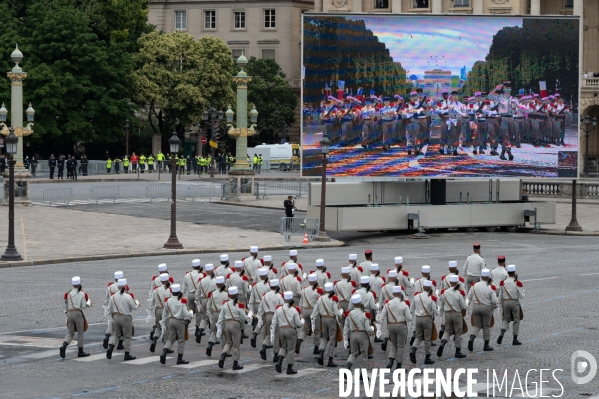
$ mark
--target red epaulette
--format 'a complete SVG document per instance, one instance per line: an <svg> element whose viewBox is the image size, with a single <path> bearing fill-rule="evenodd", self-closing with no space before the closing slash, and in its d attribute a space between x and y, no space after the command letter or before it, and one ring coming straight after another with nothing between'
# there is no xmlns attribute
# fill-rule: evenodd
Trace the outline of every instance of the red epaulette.
<svg viewBox="0 0 599 399"><path fill-rule="evenodd" d="M226 298L224 301L223 299L222 305L223 305L228 301Z"/></svg>
<svg viewBox="0 0 599 399"><path fill-rule="evenodd" d="M437 297L433 295L432 297L431 295L431 299L435 302L437 301Z"/></svg>
<svg viewBox="0 0 599 399"><path fill-rule="evenodd" d="M279 309L282 305L281 306L280 304L276 306L276 309Z"/></svg>
<svg viewBox="0 0 599 399"><path fill-rule="evenodd" d="M355 293L356 289L353 289L352 291L352 295Z"/></svg>
<svg viewBox="0 0 599 399"><path fill-rule="evenodd" d="M266 292L262 294L263 298L266 294Z"/></svg>
<svg viewBox="0 0 599 399"><path fill-rule="evenodd" d="M258 282L254 282L252 285L253 288L257 283Z"/></svg>
<svg viewBox="0 0 599 399"><path fill-rule="evenodd" d="M260 259L261 264L264 265L264 263L263 259Z"/></svg>
<svg viewBox="0 0 599 399"><path fill-rule="evenodd" d="M208 293L207 297L210 298L212 295L212 291Z"/></svg>
<svg viewBox="0 0 599 399"><path fill-rule="evenodd" d="M87 293L83 294L85 295L85 299L87 302L89 298Z"/></svg>
<svg viewBox="0 0 599 399"><path fill-rule="evenodd" d="M158 288L158 286L154 286L153 290L157 290Z"/></svg>
<svg viewBox="0 0 599 399"><path fill-rule="evenodd" d="M296 311L300 314L301 314L301 309L298 307L300 306L296 306L294 307Z"/></svg>
<svg viewBox="0 0 599 399"><path fill-rule="evenodd" d="M393 269L387 269L386 274L387 274Z"/></svg>
<svg viewBox="0 0 599 399"><path fill-rule="evenodd" d="M436 284L437 285L435 280L432 280L433 287L434 285L436 288Z"/></svg>
<svg viewBox="0 0 599 399"><path fill-rule="evenodd" d="M307 273L309 274L313 274L314 272L315 271L311 270Z"/></svg>
<svg viewBox="0 0 599 399"><path fill-rule="evenodd" d="M244 256L241 260L243 262L245 260Z"/></svg>
<svg viewBox="0 0 599 399"><path fill-rule="evenodd" d="M349 316L350 312L349 310L346 310L344 314L344 317L348 318L347 317Z"/></svg>
<svg viewBox="0 0 599 399"><path fill-rule="evenodd" d="M331 299L333 300L331 301L338 302L338 298L335 294Z"/></svg>
<svg viewBox="0 0 599 399"><path fill-rule="evenodd" d="M302 281L300 277L298 275L296 278L298 281L299 282L301 283Z"/></svg>
<svg viewBox="0 0 599 399"><path fill-rule="evenodd" d="M108 287L109 287L114 283L112 282L108 282L107 288Z"/></svg>
<svg viewBox="0 0 599 399"><path fill-rule="evenodd" d="M404 286L400 285L400 286L402 290L402 291L406 291L405 290Z"/></svg>
<svg viewBox="0 0 599 399"><path fill-rule="evenodd" d="M409 273L406 271L402 271L403 275L405 276L409 276Z"/></svg>
<svg viewBox="0 0 599 399"><path fill-rule="evenodd" d="M318 294L322 295L324 294L324 290L322 288L318 288L317 291Z"/></svg>
<svg viewBox="0 0 599 399"><path fill-rule="evenodd" d="M275 268L270 269L274 272L272 273L278 274L278 272L276 268Z"/></svg>
<svg viewBox="0 0 599 399"><path fill-rule="evenodd" d="M244 309L245 307L243 303L239 303L238 306L240 309Z"/></svg>
<svg viewBox="0 0 599 399"><path fill-rule="evenodd" d="M491 287L491 289L495 291L496 289L497 288L493 285L489 286Z"/></svg>
<svg viewBox="0 0 599 399"><path fill-rule="evenodd" d="M186 270L186 274L189 274L191 272L187 271Z"/></svg>
<svg viewBox="0 0 599 399"><path fill-rule="evenodd" d="M299 269L303 270L303 266L302 265L298 263L297 265L299 268Z"/></svg>
<svg viewBox="0 0 599 399"><path fill-rule="evenodd" d="M153 282L157 277L158 276L153 276L152 279Z"/></svg>
<svg viewBox="0 0 599 399"><path fill-rule="evenodd" d="M464 290L460 290L460 293L463 295L461 296L466 296L466 294Z"/></svg>
<svg viewBox="0 0 599 399"><path fill-rule="evenodd" d="M166 303L167 302L169 298L164 298L164 303Z"/></svg>
<svg viewBox="0 0 599 399"><path fill-rule="evenodd" d="M367 319L370 319L371 317L370 313L369 312L365 312L364 314Z"/></svg>
<svg viewBox="0 0 599 399"><path fill-rule="evenodd" d="M443 281L445 279L446 275L443 275L441 279Z"/></svg>
<svg viewBox="0 0 599 399"><path fill-rule="evenodd" d="M205 277L203 276L201 277L199 277L197 281L199 282Z"/></svg>
<svg viewBox="0 0 599 399"><path fill-rule="evenodd" d="M386 282L386 278L385 277L381 277L381 279L382 279L385 284Z"/></svg>
<svg viewBox="0 0 599 399"><path fill-rule="evenodd" d="M111 294L109 295L113 296L115 294L111 292ZM65 299L66 299L66 298L65 297Z"/></svg>
<svg viewBox="0 0 599 399"><path fill-rule="evenodd" d="M174 283L174 279L171 275L169 278L169 281L172 283Z"/></svg>
<svg viewBox="0 0 599 399"><path fill-rule="evenodd" d="M282 268L284 266L286 262L282 262L281 265Z"/></svg>
<svg viewBox="0 0 599 399"><path fill-rule="evenodd" d="M181 303L186 304L187 304L187 299L186 298L182 298L181 301Z"/></svg>
<svg viewBox="0 0 599 399"><path fill-rule="evenodd" d="M355 281L351 281L351 285L354 287L357 287L357 283Z"/></svg>
<svg viewBox="0 0 599 399"><path fill-rule="evenodd" d="M169 291L172 295L172 288L169 288Z"/></svg>
<svg viewBox="0 0 599 399"><path fill-rule="evenodd" d="M337 283L337 281L334 281L333 284L335 287Z"/></svg>
<svg viewBox="0 0 599 399"><path fill-rule="evenodd" d="M442 296L444 294L445 290L444 288L441 292Z"/></svg>
<svg viewBox="0 0 599 399"><path fill-rule="evenodd" d="M460 276L459 279L460 282L464 283L465 282L464 278Z"/></svg>
<svg viewBox="0 0 599 399"><path fill-rule="evenodd" d="M227 274L225 278L225 279L229 279L231 274Z"/></svg>
<svg viewBox="0 0 599 399"><path fill-rule="evenodd" d="M242 280L245 281L249 281L248 277L244 275L243 277L242 275Z"/></svg>
<svg viewBox="0 0 599 399"><path fill-rule="evenodd" d="M281 293L277 294L282 298L284 298L283 294Z"/></svg>
<svg viewBox="0 0 599 399"><path fill-rule="evenodd" d="M363 268L360 266L358 266L357 269L361 272L363 272Z"/></svg>
<svg viewBox="0 0 599 399"><path fill-rule="evenodd" d="M409 300L405 300L404 302L406 303L409 308L411 305Z"/></svg>
<svg viewBox="0 0 599 399"><path fill-rule="evenodd" d="M64 296L65 301L68 297L68 293L65 293Z"/></svg>
<svg viewBox="0 0 599 399"><path fill-rule="evenodd" d="M331 278L331 274L328 272L326 272L327 278L331 279L329 278Z"/></svg>
<svg viewBox="0 0 599 399"><path fill-rule="evenodd" d="M516 283L517 286L522 288L523 286L522 282L518 281Z"/></svg>
<svg viewBox="0 0 599 399"><path fill-rule="evenodd" d="M390 301L388 300L387 300L383 303L386 304Z"/></svg>
<svg viewBox="0 0 599 399"><path fill-rule="evenodd" d="M500 286L504 286L504 281L503 279L500 283Z"/></svg>
<svg viewBox="0 0 599 399"><path fill-rule="evenodd" d="M129 293L129 294L134 300L134 294L133 293Z"/></svg>
<svg viewBox="0 0 599 399"><path fill-rule="evenodd" d="M377 298L376 293L372 292L371 292L375 300Z"/></svg>
<svg viewBox="0 0 599 399"><path fill-rule="evenodd" d="M475 286L476 282L472 282L471 286Z"/></svg>

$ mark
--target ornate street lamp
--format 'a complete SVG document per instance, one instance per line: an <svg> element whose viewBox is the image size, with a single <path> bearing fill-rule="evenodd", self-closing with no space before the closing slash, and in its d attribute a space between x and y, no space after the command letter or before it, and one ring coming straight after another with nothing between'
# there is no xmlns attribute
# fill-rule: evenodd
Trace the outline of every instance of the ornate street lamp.
<svg viewBox="0 0 599 399"><path fill-rule="evenodd" d="M326 182L327 156L329 152L330 146L330 140L325 135L322 141L320 141L322 159L321 178L321 189L320 212L320 221L319 234L314 239L314 241L330 241L330 239L326 233L325 226L326 193Z"/></svg>
<svg viewBox="0 0 599 399"><path fill-rule="evenodd" d="M217 111L212 107L208 107L208 109L204 110L202 115L204 121L210 121L211 127L211 138L210 142L218 141L218 137L215 131L215 122L217 119L220 124L225 114L222 110ZM210 144L210 152L211 156L210 165L210 177L213 178L214 176L214 154L215 148Z"/></svg>
<svg viewBox="0 0 599 399"><path fill-rule="evenodd" d="M169 140L170 151L171 155L172 197L171 208L171 230L170 235L167 241L164 245L164 249L184 249L177 237L176 230L176 173L174 173L175 169L175 157L178 153L182 141L178 137L176 131L173 131L173 135Z"/></svg>
<svg viewBox="0 0 599 399"><path fill-rule="evenodd" d="M9 192L9 208L8 217L9 221L8 240L8 244L5 252L1 255L0 259L4 261L21 261L22 259L16 248L14 240L14 202L15 192L14 171L15 163L14 156L17 152L19 139L14 133L14 128L9 128L10 134L5 138L6 147L6 151L9 156L9 180L8 184Z"/></svg>

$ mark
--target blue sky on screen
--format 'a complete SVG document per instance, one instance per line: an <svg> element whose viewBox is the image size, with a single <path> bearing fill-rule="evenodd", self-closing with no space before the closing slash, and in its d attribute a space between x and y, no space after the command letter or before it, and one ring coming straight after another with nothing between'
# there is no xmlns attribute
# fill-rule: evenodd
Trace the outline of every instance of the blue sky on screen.
<svg viewBox="0 0 599 399"><path fill-rule="evenodd" d="M474 62L485 59L494 35L504 27L522 26L522 18L517 18L427 17L397 17L392 18L386 17L360 17L352 19L365 21L367 27L385 44L394 60L401 63L410 75L414 74L421 78L425 70L438 68L451 71L453 75L460 75L460 69L466 66L470 70Z"/></svg>

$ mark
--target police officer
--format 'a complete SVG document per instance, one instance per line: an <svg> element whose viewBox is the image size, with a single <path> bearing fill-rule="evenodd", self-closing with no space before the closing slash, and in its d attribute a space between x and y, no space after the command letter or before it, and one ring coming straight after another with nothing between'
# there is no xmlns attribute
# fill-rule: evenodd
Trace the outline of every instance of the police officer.
<svg viewBox="0 0 599 399"><path fill-rule="evenodd" d="M241 333L242 325L252 320L246 313L244 303L238 303L238 289L236 286L228 287L228 299L222 305L217 324L217 338L219 338L224 330L226 343L217 366L222 369L225 363L226 353L233 349L233 370L239 370L244 368L239 364L240 352L240 345L242 337Z"/></svg>
<svg viewBox="0 0 599 399"><path fill-rule="evenodd" d="M58 179L64 179L64 172L65 162L65 158L61 153L60 155L57 162L58 170Z"/></svg>
<svg viewBox="0 0 599 399"><path fill-rule="evenodd" d="M200 323L200 318L195 299L198 288L199 282L205 275L201 270L201 259L196 259L192 260L192 272L187 272L183 280L182 292L185 298L187 298L187 302L189 310L196 315L196 319L195 334L198 332Z"/></svg>
<svg viewBox="0 0 599 399"><path fill-rule="evenodd" d="M171 297L169 275L166 273L162 273L159 277L159 281L163 284L159 287L155 288L152 297L150 304L150 310L154 310L156 326L156 331L154 334L150 348L150 352L154 353L157 341L161 334L163 332L164 336L163 341L168 340L168 324L164 325L165 330L163 331L163 327L161 323L159 322L163 320L164 304L165 300Z"/></svg>
<svg viewBox="0 0 599 399"><path fill-rule="evenodd" d="M401 369L404 356L404 350L407 340L408 329L407 324L412 321L412 315L410 311L410 302L407 300L404 301L404 294L401 286L397 285L393 287L393 299L387 301L380 312L378 320L380 320L383 331L387 331L388 338L392 344L389 349L388 356L389 360L385 368L392 368L394 361L397 362L397 369Z"/></svg>
<svg viewBox="0 0 599 399"><path fill-rule="evenodd" d="M497 340L497 344L501 344L505 333L509 327L509 323L513 321L513 338L512 345L521 345L521 342L517 339L519 330L521 307L520 302L524 297L524 288L522 282L518 280L518 278L515 265L508 265L506 269L508 273L508 278L500 283L498 298L498 303L501 303L503 310L503 319L501 332Z"/></svg>
<svg viewBox="0 0 599 399"><path fill-rule="evenodd" d="M189 362L183 359L185 340L185 331L190 323L193 313L189 311L187 299L183 297L183 293L179 284L173 284L171 288L173 296L165 300L165 309L162 315L162 319L168 326L169 330L168 339L165 345L162 353L160 357L160 363L164 365L166 361L166 357L175 340L178 339L177 360L177 365L182 364L188 364Z"/></svg>
<svg viewBox="0 0 599 399"><path fill-rule="evenodd" d="M67 327L68 331L64 341L60 350L60 357L65 358L66 347L69 345L73 338L76 331L77 333L78 357L86 357L91 355L83 350L83 344L85 317L83 310L84 309L91 306L87 293L82 291L81 280L80 276L76 276L71 279L72 289L64 294L64 311L67 315Z"/></svg>
<svg viewBox="0 0 599 399"><path fill-rule="evenodd" d="M333 362L335 348L337 343L336 338L338 328L340 328L336 318L342 317L343 313L339 305L339 300L334 291L334 284L327 281L324 285L324 290L326 294L319 297L316 305L310 317L312 332L316 333L319 323L321 332L320 341L318 346L319 350L318 365L324 365L324 354L326 350L328 354L328 360L327 367L337 367L337 364Z"/></svg>
<svg viewBox="0 0 599 399"><path fill-rule="evenodd" d="M473 243L473 254L468 257L465 262L463 270L463 273L466 278L466 289L468 290L470 286L474 283L480 281L480 273L482 269L486 268L485 260L481 256L481 243Z"/></svg>
<svg viewBox="0 0 599 399"><path fill-rule="evenodd" d="M489 345L491 332L491 321L493 317L493 311L497 305L496 286L491 284L490 273L488 269L481 270L481 281L474 284L468 293L467 299L472 309L472 330L468 344L468 350L473 352L473 343L481 328L483 331L484 346L483 351L491 351L494 349Z"/></svg>
<svg viewBox="0 0 599 399"><path fill-rule="evenodd" d="M277 363L275 367L277 372L281 374L283 361L287 356L287 375L297 374L297 371L293 369L294 359L294 351L296 347L297 340L301 338L301 334L298 338L298 329L300 333L303 326L303 322L300 318L300 311L298 307L293 307L294 301L294 293L290 291L285 291L284 296L285 304L277 306L272 322L271 329L271 341L275 340L275 330L279 328L279 335L281 342L281 346Z"/></svg>
<svg viewBox="0 0 599 399"><path fill-rule="evenodd" d="M416 354L417 348L424 340L425 350L425 360L424 364L433 364L436 362L430 358L431 341L434 321L434 316L439 314L436 302L437 298L433 294L433 281L425 279L422 284L422 292L415 293L410 309L415 319L415 334L416 338L411 347L410 355L410 359L413 364L416 364Z"/></svg>
<svg viewBox="0 0 599 399"><path fill-rule="evenodd" d="M122 271L116 271L114 275L115 282L109 282L105 294L105 300L103 304L103 307L106 313L106 316L108 316L108 307L111 296L116 293L120 291L118 284L119 279L123 279L124 275ZM109 340L113 332L113 327L111 322L108 322L104 340L103 341L103 348L108 350ZM121 341L119 341L117 349L120 350L124 349ZM128 290L128 287L125 288Z"/></svg>
<svg viewBox="0 0 599 399"><path fill-rule="evenodd" d="M311 317L319 297L324 294L324 290L318 285L318 276L312 272L308 277L308 286L303 288L299 303L302 317L304 321L304 336L313 335L314 343L314 347L313 354L317 356L320 352L319 347L321 332L321 328L320 319L314 319L315 326L311 330Z"/></svg>
<svg viewBox="0 0 599 399"><path fill-rule="evenodd" d="M253 314L257 315L263 296L270 291L269 281L268 277L269 271L268 267L263 267L258 270L259 281L253 283L248 303L248 307ZM260 328L257 327L258 321L258 317L256 316L251 320L254 327L252 337L250 341L252 348L256 348L256 336L260 333L263 322Z"/></svg>
<svg viewBox="0 0 599 399"><path fill-rule="evenodd" d="M346 311L346 320L343 332L344 340L344 347L347 349L350 345L351 340L351 352L346 364L346 368L351 370L356 359L361 355L362 359L366 362L369 356L370 341L369 336L374 334L374 328L371 324L371 316L369 312L365 312L362 306L362 295L356 294L351 296L351 302L352 310Z"/></svg>
<svg viewBox="0 0 599 399"><path fill-rule="evenodd" d="M131 338L133 334L132 311L137 309L141 306L139 302L135 300L133 294L128 292L127 280L122 278L117 281L118 291L112 294L108 303L108 312L113 321L114 334L107 350L106 357L111 360L116 341L123 344L125 352L124 361L134 360L136 357L130 355L131 345Z"/></svg>
<svg viewBox="0 0 599 399"><path fill-rule="evenodd" d="M264 339L260 354L262 360L266 360L266 348L273 347L274 356L273 361L274 363L278 362L278 354L280 349L279 338L279 328L275 328L274 342L271 338L272 334L271 327L274 314L277 307L284 304L283 296L279 292L279 279L271 279L269 282L270 291L263 295L263 296L258 309L258 323L257 328L264 327Z"/></svg>
<svg viewBox="0 0 599 399"><path fill-rule="evenodd" d="M217 339L217 325L222 305L228 298L228 294L226 289L224 276L218 276L214 278L215 286L214 290L208 293L206 312L207 316L210 320L211 332L209 339L208 346L206 350L206 355L210 357L212 352L212 348L220 336ZM222 339L221 348L223 348L226 342Z"/></svg>
<svg viewBox="0 0 599 399"><path fill-rule="evenodd" d="M139 158L139 166L142 174L145 170L146 159L147 159L145 155L142 154Z"/></svg>
<svg viewBox="0 0 599 399"><path fill-rule="evenodd" d="M125 174L128 174L129 171L130 161L127 155L123 158L123 169Z"/></svg>
<svg viewBox="0 0 599 399"><path fill-rule="evenodd" d="M196 339L196 343L201 343L201 338L209 323L212 318L210 313L207 313L207 308L209 301L209 294L216 289L216 275L214 272L214 264L205 264L205 275L198 278L197 287L195 294L195 302L196 310L195 314L196 320L196 330L195 335Z"/></svg>
<svg viewBox="0 0 599 399"><path fill-rule="evenodd" d="M467 356L461 352L462 336L462 330L464 321L463 314L467 307L465 300L466 292L460 289L459 280L459 276L452 274L449 276L450 288L442 290L440 295L441 303L441 308L445 315L445 330L441 338L441 343L437 351L437 356L441 358L445 346L451 336L455 335L455 358L463 358Z"/></svg>
<svg viewBox="0 0 599 399"><path fill-rule="evenodd" d="M158 163L158 169L161 170L162 170L163 162L165 159L165 157L163 153L159 150L157 156L156 154L156 159Z"/></svg>
<svg viewBox="0 0 599 399"><path fill-rule="evenodd" d="M258 167L258 155L254 153L252 165L254 171L257 171Z"/></svg>
<svg viewBox="0 0 599 399"><path fill-rule="evenodd" d="M154 169L154 162L156 158L152 155L154 154L150 154L150 155L147 159L149 173L153 173L152 172Z"/></svg>
<svg viewBox="0 0 599 399"><path fill-rule="evenodd" d="M109 175L111 173L112 165L112 159L109 157L106 162L106 167L107 173L105 174Z"/></svg>
<svg viewBox="0 0 599 399"><path fill-rule="evenodd" d="M54 156L54 154L53 153L48 161L48 164L50 172L50 179L54 179L54 174L55 168L57 165L57 161Z"/></svg>

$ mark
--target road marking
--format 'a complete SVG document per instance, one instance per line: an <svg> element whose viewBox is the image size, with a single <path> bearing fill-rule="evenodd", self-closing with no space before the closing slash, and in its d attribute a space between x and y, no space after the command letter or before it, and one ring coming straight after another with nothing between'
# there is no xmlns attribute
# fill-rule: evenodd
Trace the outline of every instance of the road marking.
<svg viewBox="0 0 599 399"><path fill-rule="evenodd" d="M171 367L174 367L188 369L205 366L217 364L219 360L201 360L203 361L192 362L188 364L182 365L177 365Z"/></svg>
<svg viewBox="0 0 599 399"><path fill-rule="evenodd" d="M53 348L58 349L61 345L64 340L63 339L45 338L36 337L20 336L2 336L0 339L0 345L13 346L34 347L49 348Z"/></svg>
<svg viewBox="0 0 599 399"><path fill-rule="evenodd" d="M23 355L24 358L31 359L41 359L51 357L57 357L58 359L59 354L57 350L55 348L54 350L50 350L34 353ZM77 349L74 347L68 347L66 353L69 354L73 354L77 353Z"/></svg>
<svg viewBox="0 0 599 399"><path fill-rule="evenodd" d="M312 374L318 373L324 371L321 369L312 368L308 368L306 369L302 369L297 371L297 374L292 375L288 375L284 373L278 374L275 375L275 379L294 379L298 378Z"/></svg>
<svg viewBox="0 0 599 399"><path fill-rule="evenodd" d="M536 281L545 280L556 279L559 277L550 277L546 278L532 279L523 280L519 280L523 282Z"/></svg>
<svg viewBox="0 0 599 399"><path fill-rule="evenodd" d="M123 363L130 364L141 365L150 363L154 362L159 363L160 357L161 356L148 356L150 357L140 358L125 362ZM170 360L168 359L173 359L173 357L168 357L165 359Z"/></svg>
<svg viewBox="0 0 599 399"><path fill-rule="evenodd" d="M85 362L89 362L98 360L103 358L109 360L106 358L106 354L105 352L97 354L88 356L88 357L79 358L73 359L76 361Z"/></svg>
<svg viewBox="0 0 599 399"><path fill-rule="evenodd" d="M590 273L588 274L580 274L580 276L588 276L595 275L599 275L599 273Z"/></svg>
<svg viewBox="0 0 599 399"><path fill-rule="evenodd" d="M242 370L235 370L229 369L221 371L220 372L224 374L242 374L248 372L257 370L266 367L275 367L271 364L250 364L248 365L244 365Z"/></svg>

